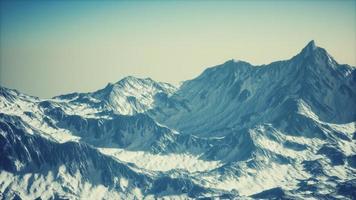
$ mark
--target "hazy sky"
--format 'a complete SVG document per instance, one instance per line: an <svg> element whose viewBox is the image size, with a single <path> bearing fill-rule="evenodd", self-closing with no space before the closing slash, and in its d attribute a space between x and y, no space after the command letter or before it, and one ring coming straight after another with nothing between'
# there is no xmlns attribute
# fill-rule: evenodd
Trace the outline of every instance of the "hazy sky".
<svg viewBox="0 0 356 200"><path fill-rule="evenodd" d="M1 0L0 39L0 85L17 89L28 94L43 97L49 97L74 91L87 92L102 88L109 82L115 82L128 75L143 77L150 77L156 80L177 84L181 81L194 78L202 72L205 68L219 64L232 58L247 61L253 64L266 64L276 60L287 59L298 53L313 38L317 45L325 48L338 62L356 65L356 1L193 1L74 1L7 1Z"/></svg>

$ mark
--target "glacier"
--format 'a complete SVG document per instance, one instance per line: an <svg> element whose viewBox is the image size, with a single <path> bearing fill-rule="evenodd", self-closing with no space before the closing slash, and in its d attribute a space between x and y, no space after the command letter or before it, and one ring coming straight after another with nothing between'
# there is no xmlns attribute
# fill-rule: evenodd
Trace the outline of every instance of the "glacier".
<svg viewBox="0 0 356 200"><path fill-rule="evenodd" d="M184 82L179 87L147 78L126 77L94 92L64 94L47 99L43 99L22 93L14 89L0 87L0 198L5 199L195 199L203 198L220 199L356 199L356 67L338 63L328 52L311 41L296 55L289 59L258 66L239 60L230 60L222 64L208 68L195 78Z"/></svg>

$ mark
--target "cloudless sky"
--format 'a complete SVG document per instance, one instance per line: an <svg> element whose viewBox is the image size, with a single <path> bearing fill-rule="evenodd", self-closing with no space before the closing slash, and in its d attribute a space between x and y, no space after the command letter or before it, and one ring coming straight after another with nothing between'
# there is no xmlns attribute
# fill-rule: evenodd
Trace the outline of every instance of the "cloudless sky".
<svg viewBox="0 0 356 200"><path fill-rule="evenodd" d="M314 1L168 1L75 1L58 0L54 1L25 1L2 0L0 16L0 86L14 88L31 95L46 97L77 91L86 92L102 88L109 82L116 82L125 76L150 77L156 80L175 84L198 76L205 68L220 64L232 58L247 61L253 64L267 64L273 61L287 59L298 53L313 38L318 46L324 47L339 63L356 65L356 0Z"/></svg>

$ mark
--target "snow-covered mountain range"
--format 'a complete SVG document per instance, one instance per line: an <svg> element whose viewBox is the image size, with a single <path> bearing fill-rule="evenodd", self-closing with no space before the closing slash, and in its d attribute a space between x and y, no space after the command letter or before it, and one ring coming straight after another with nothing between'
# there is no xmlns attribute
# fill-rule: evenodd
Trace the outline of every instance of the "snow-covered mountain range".
<svg viewBox="0 0 356 200"><path fill-rule="evenodd" d="M0 196L4 199L167 199L194 199L201 198L234 199L356 199L356 67L337 63L323 48L317 47L312 40L300 53L288 60L274 62L267 65L255 66L247 62L231 60L207 69L195 79L186 81L178 88L169 84L130 76L95 92L66 94L49 99L42 99L24 94L12 89L0 87Z"/></svg>

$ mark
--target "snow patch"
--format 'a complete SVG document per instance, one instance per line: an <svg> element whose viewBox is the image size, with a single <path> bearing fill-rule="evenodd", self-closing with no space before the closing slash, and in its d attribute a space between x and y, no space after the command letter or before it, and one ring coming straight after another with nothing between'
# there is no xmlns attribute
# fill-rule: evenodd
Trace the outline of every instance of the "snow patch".
<svg viewBox="0 0 356 200"><path fill-rule="evenodd" d="M167 155L153 154L141 151L128 151L123 149L111 148L98 148L101 152L107 155L110 155L122 161L126 162L133 163L139 167L142 168L153 171L160 171L165 172L174 169L181 169L186 170L192 173L195 172L199 172L211 170L221 166L223 164L219 161L206 161L201 159L197 156L192 155L188 154L171 154Z"/></svg>

